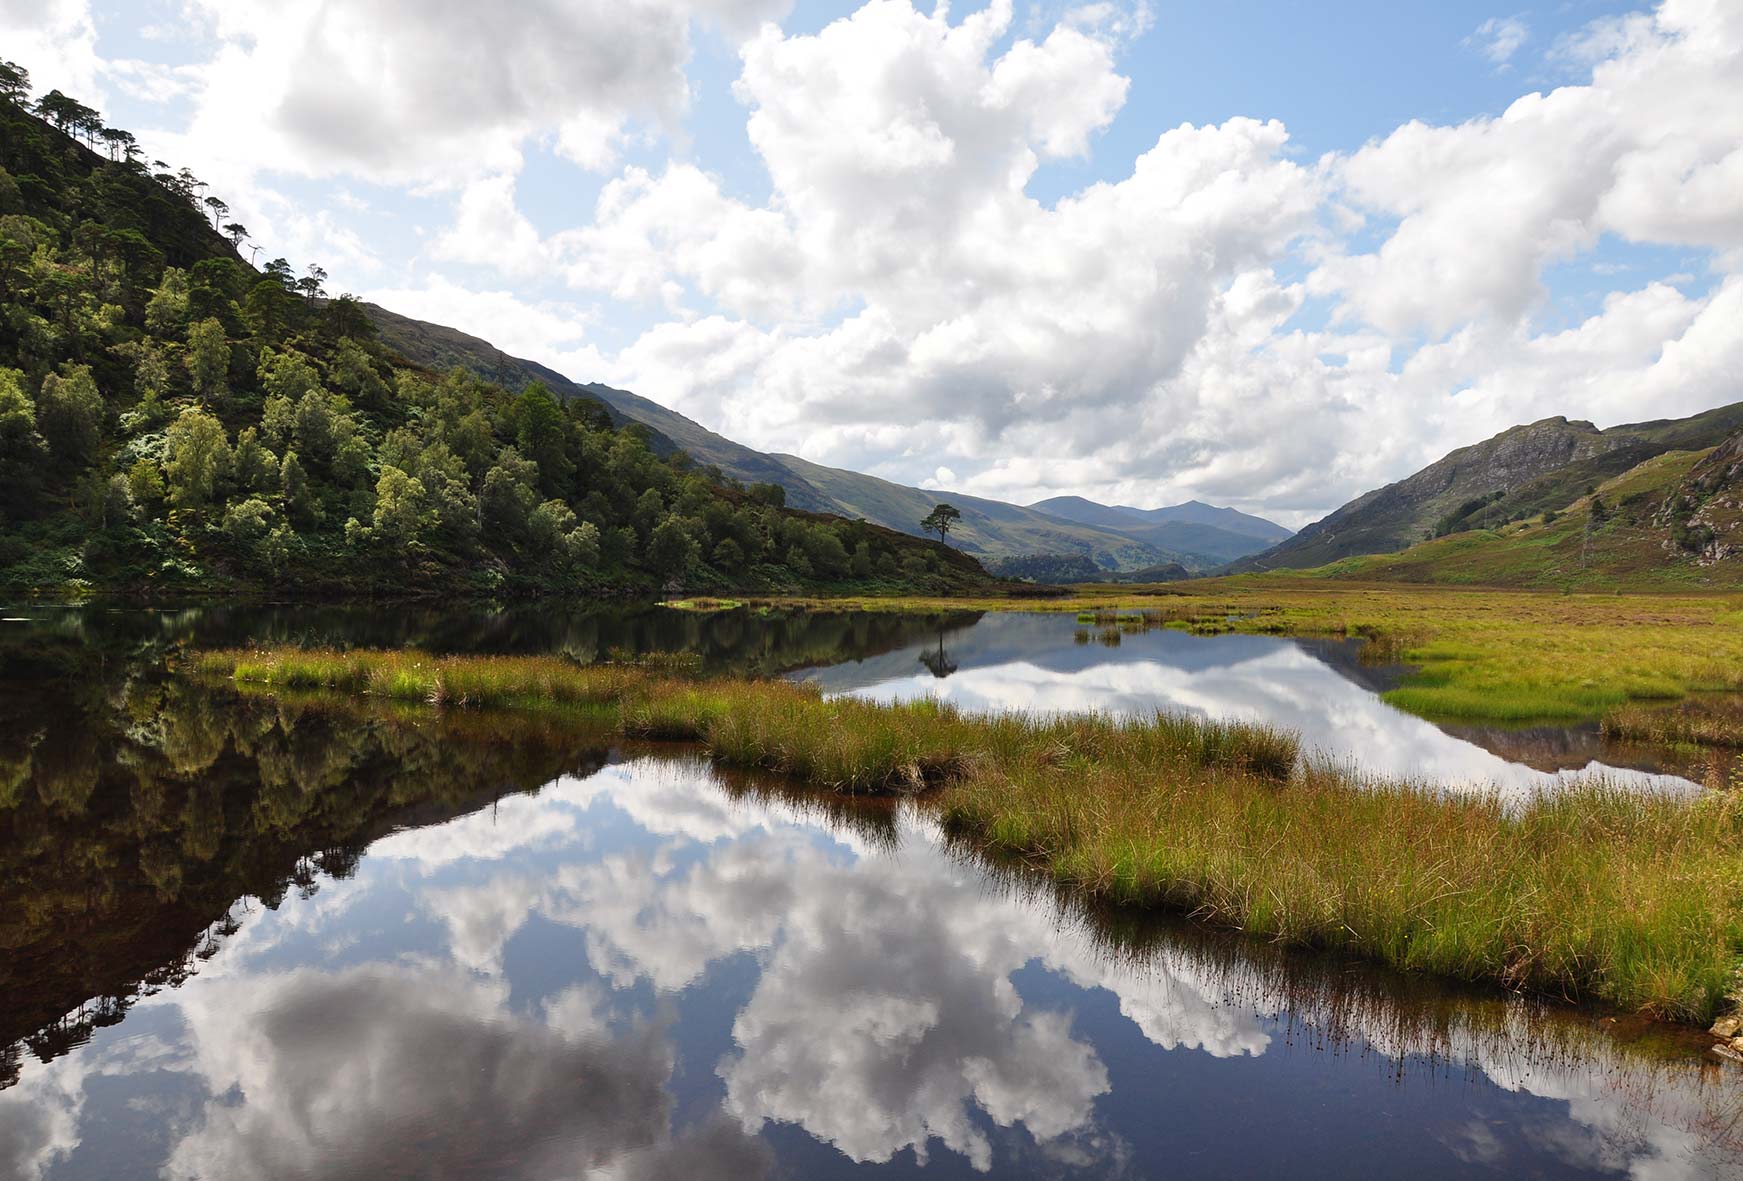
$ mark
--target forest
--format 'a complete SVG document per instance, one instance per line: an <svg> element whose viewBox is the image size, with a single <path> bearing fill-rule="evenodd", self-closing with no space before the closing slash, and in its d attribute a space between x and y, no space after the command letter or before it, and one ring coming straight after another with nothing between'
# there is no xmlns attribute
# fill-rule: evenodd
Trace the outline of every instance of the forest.
<svg viewBox="0 0 1743 1181"><path fill-rule="evenodd" d="M460 370L432 373L385 348L354 297L327 293L324 270L275 258L255 267L248 231L191 171L144 159L132 134L104 126L99 113L56 90L33 102L25 70L0 61L0 587L27 592L265 592L304 595L642 593L676 590L953 590L988 582L979 564L956 549L862 522L789 510L778 485L742 485L677 453L660 454L643 428L616 426L602 403L558 398L539 384L511 391Z"/></svg>

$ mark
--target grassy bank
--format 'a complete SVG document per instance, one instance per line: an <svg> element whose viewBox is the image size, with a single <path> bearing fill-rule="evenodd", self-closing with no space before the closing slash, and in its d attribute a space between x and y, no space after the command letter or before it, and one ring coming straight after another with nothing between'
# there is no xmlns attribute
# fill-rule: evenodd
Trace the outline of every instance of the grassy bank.
<svg viewBox="0 0 1743 1181"><path fill-rule="evenodd" d="M1177 910L1281 944L1333 948L1403 968L1611 1003L1667 1018L1705 1021L1725 1002L1743 945L1743 863L1737 854L1743 809L1729 794L1695 802L1639 795L1598 783L1508 808L1492 797L1446 795L1406 785L1361 783L1342 773L1300 764L1294 737L1262 726L1165 717L1135 723L1099 718L972 717L933 702L893 705L823 698L807 687L768 681L676 679L633 668L580 666L553 658L435 658L415 653L276 650L201 654L198 669L261 689L319 689L449 706L533 706L580 711L628 736L701 742L725 765L765 768L838 792L940 788L924 797L957 836L997 854L1021 857L1091 896Z"/></svg>

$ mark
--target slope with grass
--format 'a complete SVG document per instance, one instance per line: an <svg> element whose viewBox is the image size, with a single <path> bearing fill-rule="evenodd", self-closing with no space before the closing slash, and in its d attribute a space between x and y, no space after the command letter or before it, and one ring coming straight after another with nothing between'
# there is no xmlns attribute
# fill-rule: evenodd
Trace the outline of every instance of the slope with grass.
<svg viewBox="0 0 1743 1181"><path fill-rule="evenodd" d="M1532 518L1489 529L1463 531L1418 544L1399 553L1348 558L1312 572L1323 577L1494 586L1594 589L1730 589L1743 584L1743 431L1719 447L1699 452L1674 451L1655 456L1596 486L1592 493Z"/></svg>
<svg viewBox="0 0 1743 1181"><path fill-rule="evenodd" d="M1457 450L1406 479L1366 493L1277 546L1231 564L1230 572L1313 568L1353 556L1396 552L1433 535L1513 521L1565 506L1591 486L1614 478L1659 454L1712 448L1743 426L1742 401L1682 419L1623 425L1601 430L1588 423L1559 417L1509 429L1483 442Z"/></svg>
<svg viewBox="0 0 1743 1181"><path fill-rule="evenodd" d="M1494 796L1445 794L1406 784L1367 783L1300 761L1295 737L1253 724L1164 716L1143 720L969 716L933 701L890 705L837 697L785 682L673 679L625 667L585 667L554 658L436 657L415 653L280 649L199 654L196 671L266 692L328 691L444 706L548 708L643 739L701 742L721 764L767 769L833 792L921 791L951 832L990 851L1025 859L1072 887L1123 903L1168 908L1286 945L1335 949L1404 968L1612 1004L1670 1019L1706 1021L1727 1002L1743 940L1737 893L1743 803L1727 795L1692 801L1591 783L1510 806Z"/></svg>

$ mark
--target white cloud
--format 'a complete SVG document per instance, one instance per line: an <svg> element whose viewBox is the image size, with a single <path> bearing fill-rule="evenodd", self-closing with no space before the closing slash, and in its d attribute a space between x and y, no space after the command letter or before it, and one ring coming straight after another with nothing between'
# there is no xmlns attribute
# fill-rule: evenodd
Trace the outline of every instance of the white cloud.
<svg viewBox="0 0 1743 1181"><path fill-rule="evenodd" d="M329 974L305 970L208 985L184 1003L202 1081L210 1096L195 1126L176 1145L164 1172L167 1177L292 1178L321 1176L338 1161L347 1173L476 1173L532 1178L605 1170L616 1176L761 1177L770 1164L767 1150L716 1120L673 1136L668 1081L674 1054L663 1028L645 1024L611 1036L586 996L569 992L553 1000L542 1021L508 1014L504 987L453 969L371 966Z"/></svg>
<svg viewBox="0 0 1743 1181"><path fill-rule="evenodd" d="M1529 23L1520 15L1506 17L1491 17L1478 26L1465 43L1480 51L1490 62L1498 67L1506 67L1517 52L1530 37Z"/></svg>
<svg viewBox="0 0 1743 1181"><path fill-rule="evenodd" d="M1558 413L1613 422L1702 408L1735 396L1736 348L1716 326L1735 298L1724 280L1714 294L1686 296L1660 284L1617 293L1585 326L1547 335L1538 325L1547 266L1591 250L1606 236L1716 251L1717 268L1743 246L1743 207L1724 196L1743 189L1743 32L1722 5L1676 0L1607 45L1587 84L1520 99L1503 116L1441 127L1412 122L1362 150L1306 168L1289 160L1283 126L1246 120L1167 131L1122 182L1097 184L1045 208L1024 191L1043 157L1081 150L1125 94L1108 45L1069 23L993 56L1009 12L997 4L955 24L882 0L810 37L767 29L747 46L738 92L776 192L761 210L728 200L692 173L629 177L626 198L569 243L582 248L571 281L641 299L676 278L726 315L657 326L614 359L610 377L755 445L927 484L946 466L966 490L1022 500L1062 490L1147 504L1192 495L1269 511L1297 523L1499 428ZM1292 332L1290 320L1312 298L1332 311L1331 328ZM683 244L663 243L634 224L685 226ZM754 213L763 249L742 248ZM1379 233L1377 248L1355 248L1365 226ZM831 305L848 309L844 318L814 322ZM1648 407L1642 383L1669 400ZM1305 280L1279 278L1308 261Z"/></svg>
<svg viewBox="0 0 1743 1181"><path fill-rule="evenodd" d="M462 286L439 274L430 274L417 286L366 288L359 296L408 316L443 324L486 339L508 354L538 361L564 372L584 375L604 368L602 359L587 339L589 312L572 304L547 302L527 303L505 290L477 290Z"/></svg>
<svg viewBox="0 0 1743 1181"><path fill-rule="evenodd" d="M1166 130L1126 168L1096 158L1130 91L1122 59L1154 19L1145 4L1092 3L1014 25L1010 0L957 10L875 0L809 34L783 32L780 0L539 0L507 22L463 2L196 3L209 61L174 68L96 61L92 20L82 2L0 3L39 49L127 92L157 96L197 83L189 127L146 137L152 152L194 164L273 254L323 261L336 280L407 313L447 322L578 377L632 388L749 444L903 480L1020 500L1066 491L1143 505L1200 496L1299 523L1499 428L1557 413L1608 423L1700 409L1736 397L1739 348L1724 322L1737 308L1743 225L1743 12L1725 0L1673 0L1557 40L1548 57L1578 83L1522 97L1499 115L1443 125L1412 121L1355 150L1302 162L1281 121L1251 117ZM534 143L598 169L628 140L679 127L694 98L693 39L704 25L739 45L736 94L769 195L751 200L742 176L710 153L711 172L674 149L616 171L579 224L543 235L517 205L523 154ZM1708 273L1681 289L1642 264L1580 325L1547 315L1550 269L1611 242L1674 245ZM346 189L309 199L276 173L392 182L370 194L371 219L392 212L394 182L453 207L453 217L413 267L391 268ZM1522 17L1494 16L1469 41L1497 65L1515 61L1533 32ZM1105 179L1043 203L1031 193L1087 155ZM608 353L588 335L600 299L636 336ZM416 267L431 259L496 273L480 293Z"/></svg>
<svg viewBox="0 0 1743 1181"><path fill-rule="evenodd" d="M465 0L397 0L286 5L264 0L197 0L220 45L206 69L206 88L191 130L195 137L261 167L324 176L342 172L385 180L446 182L517 167L522 139L552 130L563 153L590 167L608 160L624 124L633 117L668 122L683 109L686 93L683 66L688 54L687 14L664 2L542 1L517 6L513 19Z"/></svg>
<svg viewBox="0 0 1743 1181"><path fill-rule="evenodd" d="M105 97L100 79L104 68L96 50L96 31L89 0L0 0L0 28L5 34L5 44L0 56L23 66L31 72L34 92L40 94L56 88L92 105L101 104Z"/></svg>

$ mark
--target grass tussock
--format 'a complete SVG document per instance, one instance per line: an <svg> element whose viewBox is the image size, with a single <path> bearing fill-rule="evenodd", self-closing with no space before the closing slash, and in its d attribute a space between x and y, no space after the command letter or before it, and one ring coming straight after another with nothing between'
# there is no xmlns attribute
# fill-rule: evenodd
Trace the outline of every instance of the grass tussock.
<svg viewBox="0 0 1743 1181"><path fill-rule="evenodd" d="M1655 707L1631 703L1608 711L1601 721L1601 732L1609 738L1669 745L1690 745L1743 748L1743 698L1730 696L1718 699L1690 699L1673 708Z"/></svg>
<svg viewBox="0 0 1743 1181"><path fill-rule="evenodd" d="M1592 783L1517 803L1396 783L1365 783L1341 769L1303 763L1295 736L1261 725L1162 715L1147 719L968 715L931 700L894 705L822 696L810 687L778 681L682 679L635 667L585 666L550 657L433 657L413 652L276 651L203 653L197 668L255 686L331 690L452 706L583 705L623 736L702 743L723 765L777 771L819 788L853 794L942 788L926 797L952 833L995 854L1021 858L1072 888L1113 902L1171 909L1285 945L1334 949L1407 969L1608 1003L1666 1018L1705 1021L1726 1002L1743 948L1743 796L1721 792L1694 802Z"/></svg>

